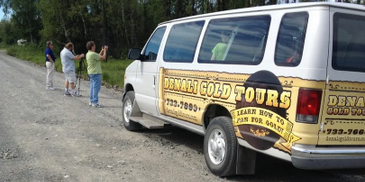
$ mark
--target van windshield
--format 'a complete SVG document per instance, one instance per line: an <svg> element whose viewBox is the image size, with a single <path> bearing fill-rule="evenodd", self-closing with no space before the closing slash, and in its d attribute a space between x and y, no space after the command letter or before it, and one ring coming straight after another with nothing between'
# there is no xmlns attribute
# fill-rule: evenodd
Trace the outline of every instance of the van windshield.
<svg viewBox="0 0 365 182"><path fill-rule="evenodd" d="M360 72L365 72L365 16L353 15L341 13L334 13L333 42L333 46L332 67L337 70L355 71Z"/></svg>

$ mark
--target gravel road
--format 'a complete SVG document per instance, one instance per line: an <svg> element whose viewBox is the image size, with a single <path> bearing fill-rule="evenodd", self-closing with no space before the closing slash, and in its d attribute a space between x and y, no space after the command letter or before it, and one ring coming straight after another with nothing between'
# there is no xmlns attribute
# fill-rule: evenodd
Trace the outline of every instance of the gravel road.
<svg viewBox="0 0 365 182"><path fill-rule="evenodd" d="M39 181L80 181L84 182L115 181L147 181L172 181L176 182L183 181L202 182L231 181L260 182L319 181L323 182L328 181L340 182L345 181L356 182L365 181L365 169L334 171L309 171L296 169L289 163L258 154L256 176L239 176L228 178L220 178L211 174L206 166L203 154L203 137L177 128L166 130L147 130L139 132L128 132L121 124L121 93L110 89L102 88L99 101L105 107L101 108L92 108L88 106L89 88L89 81L81 81L81 93L84 97L76 98L63 96L63 74L55 73L54 84L58 89L54 91L45 91L45 83L46 69L6 55L4 51L0 51L0 58L0 177L0 181L24 181L28 182Z"/></svg>

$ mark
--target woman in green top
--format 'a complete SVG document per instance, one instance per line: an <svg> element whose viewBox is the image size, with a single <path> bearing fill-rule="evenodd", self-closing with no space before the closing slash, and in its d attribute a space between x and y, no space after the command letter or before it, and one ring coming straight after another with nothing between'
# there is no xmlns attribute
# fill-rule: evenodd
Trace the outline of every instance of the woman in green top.
<svg viewBox="0 0 365 182"><path fill-rule="evenodd" d="M93 41L89 41L88 43L87 41L86 47L88 51L86 55L87 67L88 74L90 79L90 100L89 105L93 107L101 107L101 106L98 102L98 94L100 90L101 86L101 72L102 74L101 65L101 61L106 59L106 53L109 47L105 46L104 46L99 54L95 53L96 46L94 42Z"/></svg>

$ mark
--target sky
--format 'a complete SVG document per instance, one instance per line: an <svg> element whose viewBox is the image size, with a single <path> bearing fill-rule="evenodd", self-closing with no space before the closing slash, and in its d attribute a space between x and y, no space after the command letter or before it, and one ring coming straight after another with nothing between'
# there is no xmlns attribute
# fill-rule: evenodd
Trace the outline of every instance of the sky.
<svg viewBox="0 0 365 182"><path fill-rule="evenodd" d="M4 9L0 8L0 20L2 20L4 16L3 10Z"/></svg>
<svg viewBox="0 0 365 182"><path fill-rule="evenodd" d="M0 7L0 21L4 18L9 19L10 15L11 17L10 12L6 17L4 14L3 9L4 8Z"/></svg>

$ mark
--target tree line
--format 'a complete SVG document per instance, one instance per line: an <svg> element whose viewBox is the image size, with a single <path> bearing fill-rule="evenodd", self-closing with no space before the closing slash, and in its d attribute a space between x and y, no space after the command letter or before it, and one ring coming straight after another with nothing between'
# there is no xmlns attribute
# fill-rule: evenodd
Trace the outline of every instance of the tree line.
<svg viewBox="0 0 365 182"><path fill-rule="evenodd" d="M18 39L25 39L30 43L44 47L47 40L52 40L55 46L60 49L68 42L74 42L76 52L86 52L85 43L90 40L94 40L98 46L107 45L110 47L110 55L117 58L125 58L128 48L137 47L141 48L157 25L161 22L177 18L231 9L278 4L279 3L289 3L299 0L0 0L0 5L5 13L11 18L3 19L0 23L0 42L7 44L15 44ZM363 0L343 0L343 2L363 3ZM303 1L314 1L312 0L300 0Z"/></svg>

